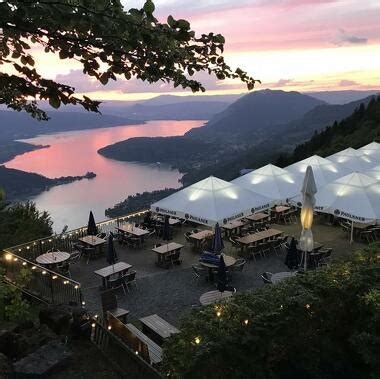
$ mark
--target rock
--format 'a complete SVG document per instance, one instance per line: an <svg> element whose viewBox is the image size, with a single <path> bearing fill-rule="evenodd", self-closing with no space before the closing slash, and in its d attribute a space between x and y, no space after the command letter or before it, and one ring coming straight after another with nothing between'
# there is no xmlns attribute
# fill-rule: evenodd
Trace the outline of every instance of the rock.
<svg viewBox="0 0 380 379"><path fill-rule="evenodd" d="M0 378L11 378L13 375L13 369L12 364L9 358L5 355L1 353L0 354Z"/></svg>
<svg viewBox="0 0 380 379"><path fill-rule="evenodd" d="M54 368L60 365L62 365L71 354L66 345L58 341L52 341L44 345L34 352L14 363L13 368L14 368L15 376L24 377L44 377Z"/></svg>
<svg viewBox="0 0 380 379"><path fill-rule="evenodd" d="M29 320L30 321L25 321L21 323L20 323L12 330L17 333L22 333L24 331L32 329L34 326L34 325L33 321Z"/></svg>
<svg viewBox="0 0 380 379"><path fill-rule="evenodd" d="M45 308L40 311L39 315L40 323L48 325L55 333L60 334L67 334L71 325L72 321L72 315L71 311L66 308L54 307Z"/></svg>

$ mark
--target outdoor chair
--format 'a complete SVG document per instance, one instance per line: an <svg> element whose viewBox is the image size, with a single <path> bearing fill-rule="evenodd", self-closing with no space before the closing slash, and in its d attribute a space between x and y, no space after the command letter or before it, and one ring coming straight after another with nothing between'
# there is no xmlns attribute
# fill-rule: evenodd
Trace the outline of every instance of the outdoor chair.
<svg viewBox="0 0 380 379"><path fill-rule="evenodd" d="M323 249L320 249L319 252L320 254L321 252L322 256L319 262L319 266L326 265L327 265L333 249L331 248L327 248Z"/></svg>
<svg viewBox="0 0 380 379"><path fill-rule="evenodd" d="M182 260L180 258L180 251L176 251L170 255L171 264L173 265L176 264L178 265L182 263Z"/></svg>
<svg viewBox="0 0 380 379"><path fill-rule="evenodd" d="M102 232L100 234L99 232L96 236L99 238L105 239L104 238L106 237L106 233Z"/></svg>
<svg viewBox="0 0 380 379"><path fill-rule="evenodd" d="M194 276L194 280L198 283L200 278L202 275L202 274L206 274L206 268L202 266L198 265L193 265L192 268Z"/></svg>
<svg viewBox="0 0 380 379"><path fill-rule="evenodd" d="M230 271L243 271L243 269L246 263L246 260L241 258L240 258L236 260L235 264L230 267Z"/></svg>
<svg viewBox="0 0 380 379"><path fill-rule="evenodd" d="M123 278L121 277L117 277L115 278L111 278L107 280L107 289L114 289L116 292L116 290L121 288L123 291L125 296L126 294Z"/></svg>
<svg viewBox="0 0 380 379"><path fill-rule="evenodd" d="M268 253L269 254L271 247L270 243L266 242L260 242L258 245L261 251L263 257L266 257L266 253Z"/></svg>
<svg viewBox="0 0 380 379"><path fill-rule="evenodd" d="M86 261L87 265L92 257L93 258L95 254L95 248L93 247L84 247L82 250L82 255L87 258L87 263Z"/></svg>
<svg viewBox="0 0 380 379"><path fill-rule="evenodd" d="M150 231L148 235L148 238L153 236L157 233L156 232L154 229Z"/></svg>
<svg viewBox="0 0 380 379"><path fill-rule="evenodd" d="M253 260L256 261L256 257L258 254L261 258L263 256L262 249L261 251L261 246L258 244L248 245L249 259L250 262L253 258Z"/></svg>
<svg viewBox="0 0 380 379"><path fill-rule="evenodd" d="M71 274L69 268L69 261L63 261L65 262L58 263L56 266L57 271L62 275L71 278Z"/></svg>
<svg viewBox="0 0 380 379"><path fill-rule="evenodd" d="M264 284L272 284L271 278L273 274L269 272L265 272L261 275L262 281L263 279Z"/></svg>
<svg viewBox="0 0 380 379"><path fill-rule="evenodd" d="M360 239L364 240L369 244L375 241L376 239L372 230L365 230L360 232Z"/></svg>
<svg viewBox="0 0 380 379"><path fill-rule="evenodd" d="M191 234L191 232L188 232L184 233L184 236L187 242L191 242L190 236Z"/></svg>
<svg viewBox="0 0 380 379"><path fill-rule="evenodd" d="M155 248L162 246L162 244L160 243L158 243L154 245L154 249Z"/></svg>
<svg viewBox="0 0 380 379"><path fill-rule="evenodd" d="M103 314L104 319L106 319L107 313L107 311L111 312L115 317L121 319L125 324L126 320L127 315L128 317L129 311L118 307L117 296L116 298L115 290L112 289L104 291L101 295L101 299Z"/></svg>
<svg viewBox="0 0 380 379"><path fill-rule="evenodd" d="M127 288L128 293L129 291L129 286L133 284L134 284L137 289L136 272L137 271L132 271L130 272L129 272L123 276L122 277L121 279L124 284L125 288Z"/></svg>

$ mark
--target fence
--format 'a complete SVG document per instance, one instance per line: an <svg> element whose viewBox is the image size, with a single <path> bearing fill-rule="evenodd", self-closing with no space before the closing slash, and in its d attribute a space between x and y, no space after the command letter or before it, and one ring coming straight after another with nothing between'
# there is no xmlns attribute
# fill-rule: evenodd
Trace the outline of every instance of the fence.
<svg viewBox="0 0 380 379"><path fill-rule="evenodd" d="M3 256L3 260L6 271L5 279L14 284L18 275L22 273L22 270L29 270L31 279L23 289L23 291L32 295L49 304L81 305L83 302L80 283L75 281L36 263L36 258L40 255L52 249L56 249L71 253L77 240L86 235L87 227L83 227L68 232L33 241L4 249ZM140 222L142 217L149 210L143 210L120 217L100 222L97 225L99 232L107 233L114 230L119 226L127 222Z"/></svg>
<svg viewBox="0 0 380 379"><path fill-rule="evenodd" d="M163 376L145 360L125 343L117 334L117 328L108 329L109 325L104 321L98 318L92 324L91 340L117 368L122 374L132 378L141 379L151 378L154 379L162 379Z"/></svg>

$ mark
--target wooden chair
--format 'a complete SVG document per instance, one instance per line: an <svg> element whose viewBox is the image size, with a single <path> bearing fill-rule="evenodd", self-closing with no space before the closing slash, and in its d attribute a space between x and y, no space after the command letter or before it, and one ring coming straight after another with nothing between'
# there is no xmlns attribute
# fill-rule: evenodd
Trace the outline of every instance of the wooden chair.
<svg viewBox="0 0 380 379"><path fill-rule="evenodd" d="M121 288L123 290L124 294L125 295L126 295L124 282L123 277L117 277L115 278L111 278L107 280L107 288L110 289L114 289L116 292L116 290Z"/></svg>
<svg viewBox="0 0 380 379"><path fill-rule="evenodd" d="M120 278L123 283L123 287L127 288L128 293L129 291L129 286L133 284L134 284L137 289L136 272L137 271L131 271L124 275Z"/></svg>
<svg viewBox="0 0 380 379"><path fill-rule="evenodd" d="M243 271L243 269L246 263L246 260L241 258L238 258L235 263L229 269L229 271Z"/></svg>
<svg viewBox="0 0 380 379"><path fill-rule="evenodd" d="M198 283L201 276L206 273L206 268L202 266L198 265L193 265L192 268L194 276L194 280Z"/></svg>
<svg viewBox="0 0 380 379"><path fill-rule="evenodd" d="M105 291L101 294L101 300L104 319L107 315L107 311L111 312L115 317L120 319L121 320L125 323L127 317L129 313L129 311L118 307L117 297L116 296L115 291L116 290L113 289Z"/></svg>

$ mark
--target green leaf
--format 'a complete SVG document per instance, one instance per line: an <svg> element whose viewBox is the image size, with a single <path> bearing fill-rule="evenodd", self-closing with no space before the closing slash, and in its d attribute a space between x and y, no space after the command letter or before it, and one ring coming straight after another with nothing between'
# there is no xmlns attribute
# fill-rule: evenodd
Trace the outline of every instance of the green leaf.
<svg viewBox="0 0 380 379"><path fill-rule="evenodd" d="M99 81L104 85L106 85L108 82L108 75L107 73L103 73L99 78Z"/></svg>
<svg viewBox="0 0 380 379"><path fill-rule="evenodd" d="M155 8L154 3L153 4L152 0L147 0L144 5L143 7L144 11L148 14L152 14L154 12Z"/></svg>
<svg viewBox="0 0 380 379"><path fill-rule="evenodd" d="M169 15L167 19L167 22L170 27L174 28L176 23L175 19L170 15Z"/></svg>
<svg viewBox="0 0 380 379"><path fill-rule="evenodd" d="M182 19L178 19L176 23L178 28L187 30L190 29L190 23L186 20Z"/></svg>

